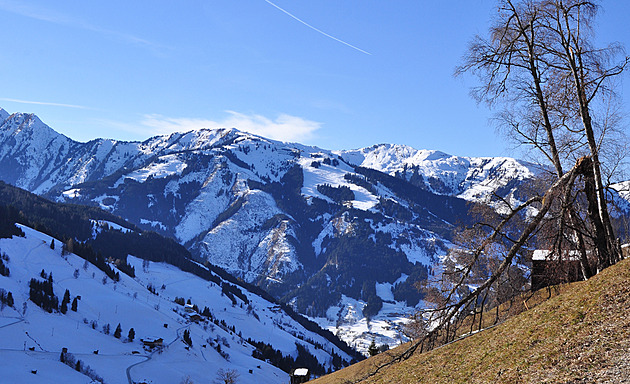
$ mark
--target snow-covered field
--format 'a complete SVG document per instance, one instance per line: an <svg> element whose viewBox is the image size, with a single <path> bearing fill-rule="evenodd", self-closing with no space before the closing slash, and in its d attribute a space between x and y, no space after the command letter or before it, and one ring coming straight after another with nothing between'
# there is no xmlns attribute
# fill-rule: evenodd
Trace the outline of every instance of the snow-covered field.
<svg viewBox="0 0 630 384"><path fill-rule="evenodd" d="M0 239L0 251L8 256L9 277L0 276L0 288L12 292L15 302L14 308L4 306L0 312L0 370L3 381L14 383L88 383L92 380L58 361L63 348L87 365L107 383L145 382L150 383L178 383L188 375L195 383L212 382L220 368L237 370L240 383L280 383L289 381L287 373L252 356L253 346L246 342L247 338L271 344L286 355L297 356L296 343L302 343L321 363L330 364L330 350L349 360L348 356L323 338L304 329L275 305L246 291L249 307L239 299L234 306L219 286L166 264L145 262L130 255L128 262L136 268L136 279L120 273L120 282L114 282L98 269L73 254L62 256L60 242L56 240L55 250L50 247L51 237L22 226L26 238ZM30 301L28 283L31 278L40 279L41 270L53 275L53 289L60 302L67 288L72 299L80 295L77 312L68 309L66 314L46 312ZM201 309L207 306L216 320L226 322L218 325L205 321L193 322L183 306L172 302L177 296L189 300ZM165 346L160 353L144 349L141 339L162 338ZM193 342L190 348L181 340L184 330L189 330ZM123 332L120 340L112 335L119 323ZM326 351L315 348L309 339L325 346ZM134 341L127 339L130 327L135 330ZM158 294L149 293L148 286L154 287Z"/></svg>

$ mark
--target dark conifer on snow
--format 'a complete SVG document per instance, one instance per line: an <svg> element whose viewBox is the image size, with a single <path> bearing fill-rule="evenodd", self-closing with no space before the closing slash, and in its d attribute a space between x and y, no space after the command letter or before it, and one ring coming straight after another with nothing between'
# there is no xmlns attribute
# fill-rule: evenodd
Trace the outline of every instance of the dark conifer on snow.
<svg viewBox="0 0 630 384"><path fill-rule="evenodd" d="M116 328L114 332L113 336L117 338L120 338L122 333L122 329L120 323L119 323Z"/></svg>

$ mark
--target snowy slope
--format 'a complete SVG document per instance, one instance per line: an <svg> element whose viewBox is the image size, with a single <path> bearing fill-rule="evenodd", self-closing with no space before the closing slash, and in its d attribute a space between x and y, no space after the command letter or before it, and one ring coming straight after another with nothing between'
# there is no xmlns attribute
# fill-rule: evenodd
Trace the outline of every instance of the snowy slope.
<svg viewBox="0 0 630 384"><path fill-rule="evenodd" d="M26 236L0 240L0 252L8 256L9 277L0 276L0 288L12 292L15 302L14 308L2 306L0 321L0 363L3 379L11 378L11 382L51 382L87 383L91 380L58 362L63 347L87 365L107 383L127 383L127 370L132 380L152 383L179 382L188 375L194 382L205 382L221 368L236 370L240 375L239 383L274 383L288 381L287 373L252 356L254 348L246 339L268 343L287 356L297 356L296 343L301 344L326 366L331 367L331 351L350 361L349 356L320 336L309 332L287 315L276 305L245 291L249 305L237 298L235 303L215 284L162 263L147 263L130 256L129 261L135 268L137 277L133 279L121 273L120 282L114 282L98 269L73 254L62 256L58 246L56 250L50 248L51 237L22 226ZM60 299L67 288L72 298L79 296L77 311L47 313L29 300L28 281L33 278L41 279L41 270L53 275L53 291ZM172 302L177 297L189 299L200 308L208 307L219 325L208 321L197 323L191 321L183 306ZM160 354L144 349L140 339L162 337L166 346ZM190 348L181 341L184 330L190 331L193 344ZM119 340L111 334L119 323L122 329L122 336ZM131 342L126 337L133 326L136 338ZM147 287L157 287L157 294L150 293ZM102 328L107 325L111 328L108 335ZM222 356L217 350L217 345L221 345Z"/></svg>

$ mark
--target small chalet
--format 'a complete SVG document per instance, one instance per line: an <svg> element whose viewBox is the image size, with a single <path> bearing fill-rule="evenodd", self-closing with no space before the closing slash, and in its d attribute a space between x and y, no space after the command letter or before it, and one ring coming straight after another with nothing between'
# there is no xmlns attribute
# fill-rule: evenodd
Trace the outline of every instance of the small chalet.
<svg viewBox="0 0 630 384"><path fill-rule="evenodd" d="M291 381L289 382L292 384L299 384L308 382L310 379L310 373L308 369L306 368L297 368L292 371L292 372L290 376Z"/></svg>
<svg viewBox="0 0 630 384"><path fill-rule="evenodd" d="M161 338L144 338L146 339L141 339L142 342L145 347L150 348L162 347L163 345L163 339Z"/></svg>
<svg viewBox="0 0 630 384"><path fill-rule="evenodd" d="M186 304L184 308L185 312L188 313L194 313L196 312L193 305L191 304Z"/></svg>
<svg viewBox="0 0 630 384"><path fill-rule="evenodd" d="M532 255L531 290L535 291L553 285L584 280L580 262L581 256L580 252L576 250L565 251L560 258L557 253L546 250L535 250Z"/></svg>
<svg viewBox="0 0 630 384"><path fill-rule="evenodd" d="M200 315L196 313L195 313L191 315L187 318L192 322L199 323L204 321L204 318Z"/></svg>

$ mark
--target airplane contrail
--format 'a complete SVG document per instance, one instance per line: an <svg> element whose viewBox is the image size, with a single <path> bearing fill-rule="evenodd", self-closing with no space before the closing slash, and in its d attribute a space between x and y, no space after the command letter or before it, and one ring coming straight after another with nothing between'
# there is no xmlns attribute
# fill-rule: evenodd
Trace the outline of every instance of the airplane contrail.
<svg viewBox="0 0 630 384"><path fill-rule="evenodd" d="M373 55L368 52L350 44L323 31L311 25L304 21L282 8L272 2L268 0L264 0L269 4L301 23L310 28L323 35L343 44L352 48L358 51L368 55Z"/></svg>

